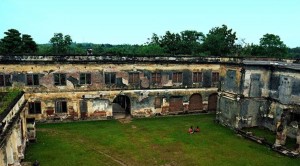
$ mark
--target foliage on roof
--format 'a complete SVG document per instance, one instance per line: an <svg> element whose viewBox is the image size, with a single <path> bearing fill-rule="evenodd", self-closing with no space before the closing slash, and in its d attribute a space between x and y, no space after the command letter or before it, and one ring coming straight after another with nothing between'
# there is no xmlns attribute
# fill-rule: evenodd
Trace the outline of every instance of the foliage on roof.
<svg viewBox="0 0 300 166"><path fill-rule="evenodd" d="M0 115L9 105L21 92L20 90L12 89L14 90L10 90L6 92L0 92L1 93L0 98Z"/></svg>

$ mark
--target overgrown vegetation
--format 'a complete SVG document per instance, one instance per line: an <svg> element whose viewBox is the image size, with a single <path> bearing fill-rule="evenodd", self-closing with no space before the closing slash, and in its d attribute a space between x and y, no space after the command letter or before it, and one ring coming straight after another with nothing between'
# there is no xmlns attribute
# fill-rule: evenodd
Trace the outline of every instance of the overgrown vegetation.
<svg viewBox="0 0 300 166"><path fill-rule="evenodd" d="M38 160L43 166L52 165L60 166L99 165L120 165L121 162L127 165L287 165L291 166L295 165L299 165L299 159L293 159L282 156L265 147L238 136L231 130L218 124L214 123L215 115L193 115L189 116L181 116L135 119L130 123L121 123L115 120L105 121L97 121L54 124L37 124L37 142L28 145L26 153L25 160L30 161ZM200 127L200 133L190 134L186 133L191 125Z"/></svg>
<svg viewBox="0 0 300 166"><path fill-rule="evenodd" d="M3 94L0 99L0 115L10 104L21 92L22 91L17 90L10 90L7 92L0 92Z"/></svg>
<svg viewBox="0 0 300 166"><path fill-rule="evenodd" d="M31 37L32 36L24 34L21 39L19 31L10 28L7 32L3 32L7 35L0 41L0 54L22 54L27 53L40 55L61 54L86 54L88 49L92 49L93 54L98 55L138 55L149 56L154 55L158 56L173 55L213 56L257 57L293 58L300 58L300 52L299 48L288 48L280 38L278 35L268 33L262 36L259 44L247 43L246 44L245 39L238 39L236 33L225 25L218 27L214 27L206 34L193 30L185 30L179 33L174 33L167 30L165 34L160 36L154 33L153 34L146 43L139 45L133 45L125 44L119 45L84 43L79 43L73 42L70 35L64 35L61 33L54 33L54 36L50 39L48 44L39 44L38 47Z"/></svg>

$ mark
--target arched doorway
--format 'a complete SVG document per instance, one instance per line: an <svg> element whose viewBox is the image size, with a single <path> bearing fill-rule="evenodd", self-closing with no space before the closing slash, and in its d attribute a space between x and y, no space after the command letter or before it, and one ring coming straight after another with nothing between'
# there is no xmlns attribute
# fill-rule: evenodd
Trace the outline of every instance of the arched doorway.
<svg viewBox="0 0 300 166"><path fill-rule="evenodd" d="M191 96L189 100L189 111L202 111L203 109L202 97L201 94L197 93L196 93L192 95Z"/></svg>
<svg viewBox="0 0 300 166"><path fill-rule="evenodd" d="M115 118L118 117L124 117L130 115L131 110L131 106L129 97L125 95L118 95L113 101L112 109L113 113L113 115Z"/></svg>
<svg viewBox="0 0 300 166"><path fill-rule="evenodd" d="M216 111L217 107L217 93L214 93L210 95L208 101L208 111Z"/></svg>

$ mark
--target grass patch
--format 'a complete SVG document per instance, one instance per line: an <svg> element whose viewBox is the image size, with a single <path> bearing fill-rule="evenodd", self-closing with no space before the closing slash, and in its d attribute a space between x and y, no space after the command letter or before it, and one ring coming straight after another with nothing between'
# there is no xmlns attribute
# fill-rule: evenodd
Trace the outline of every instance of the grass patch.
<svg viewBox="0 0 300 166"><path fill-rule="evenodd" d="M0 99L0 115L12 102L21 92L22 91L16 90L10 90L7 92L1 92Z"/></svg>
<svg viewBox="0 0 300 166"><path fill-rule="evenodd" d="M272 143L270 144L274 144L276 139L276 132L271 131L265 128L253 127L255 128L248 128L243 130L251 132L253 133L253 135L263 138L265 138L267 142ZM296 143L296 139L293 139L288 137L286 138L286 142L285 146L290 149L293 149L295 147Z"/></svg>
<svg viewBox="0 0 300 166"><path fill-rule="evenodd" d="M292 159L278 154L265 147L235 135L233 131L213 122L215 115L195 115L191 116L181 116L139 119L135 119L130 123L121 123L115 120L107 121L77 122L73 123L51 124L37 124L37 142L32 144L27 147L25 159L29 161L39 160L42 166L63 165L68 165L72 166L81 165L122 165L122 163L126 165L290 165L299 165L299 159ZM187 131L191 125L201 127L200 133L188 134Z"/></svg>

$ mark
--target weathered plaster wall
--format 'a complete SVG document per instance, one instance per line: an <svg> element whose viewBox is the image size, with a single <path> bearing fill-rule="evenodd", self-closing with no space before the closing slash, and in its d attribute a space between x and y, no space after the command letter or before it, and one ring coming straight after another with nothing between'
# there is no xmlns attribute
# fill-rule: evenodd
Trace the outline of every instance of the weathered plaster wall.
<svg viewBox="0 0 300 166"><path fill-rule="evenodd" d="M240 111L240 103L234 99L225 96L221 96L219 99L218 107L217 118L221 123L231 126L235 126L236 118Z"/></svg>
<svg viewBox="0 0 300 166"><path fill-rule="evenodd" d="M99 89L103 90L120 89L142 89L165 88L192 88L217 86L217 82L211 82L211 78L212 72L218 72L220 65L216 64L190 65L182 64L184 65L174 64L132 64L134 65L126 64L85 64L43 64L45 65L38 64L34 65L26 64L9 65L1 64L0 67L1 69L0 74L12 74L12 86L21 88L28 92L38 92L45 91L49 92L66 91L98 90ZM40 78L40 85L36 86L26 86L26 74L31 74L39 74ZM66 86L55 86L53 74L58 73L66 74ZM79 84L79 77L80 73L91 73L91 84L87 84L85 85ZM104 74L109 72L116 73L116 83L112 84L105 84ZM192 76L193 72L203 72L203 82L195 83L192 80ZM182 73L183 82L177 83L172 81L172 76L173 72L178 72ZM138 73L139 77L139 81L135 84L129 83L129 73ZM152 82L151 73L161 73L161 83L157 84Z"/></svg>
<svg viewBox="0 0 300 166"><path fill-rule="evenodd" d="M246 97L259 97L257 98L264 97L268 97L269 95L269 91L270 77L271 71L265 68L261 67L249 67L247 66L243 68L245 68L245 72L243 90L243 95Z"/></svg>
<svg viewBox="0 0 300 166"><path fill-rule="evenodd" d="M298 128L296 124L300 123L300 119L293 119L292 116L297 116L300 114L299 110L300 100L300 73L296 70L285 69L272 66L244 65L242 69L236 66L225 65L220 68L221 81L222 82L219 94L218 113L217 119L222 123L237 128L259 126L263 126L275 132L277 123L282 123L288 136L294 138L296 138Z"/></svg>
<svg viewBox="0 0 300 166"><path fill-rule="evenodd" d="M134 116L150 116L156 114L183 111L189 111L189 107L190 97L194 94L199 94L200 96L197 102L202 104L197 111L207 110L208 104L208 100L210 95L217 92L217 88L219 84L219 80L212 80L213 73L219 73L220 69L220 64L145 64L139 63L135 64L42 64L34 64L0 65L3 70L0 74L12 74L12 87L17 87L23 89L27 92L26 97L29 102L41 102L42 113L38 114L28 114L28 107L26 111L28 116L41 120L49 118L56 119L76 119L85 117L92 118L112 117L114 109L123 109L115 103L113 103L118 95L124 95L128 97L130 101L130 113ZM39 85L33 86L26 85L27 74L39 74ZM66 85L54 85L54 73L66 74ZM57 101L63 101L67 103L67 110L63 113L57 114L55 106ZM91 73L91 84L79 84L80 80L80 73ZM193 73L201 73L201 80L194 82L193 77ZM157 83L153 80L153 73L159 73L161 81ZM108 84L106 78L110 74L116 77L114 82ZM173 77L174 73L179 73L178 80L174 82ZM171 107L179 106L179 109L169 109L170 106L169 101L172 100ZM173 102L172 97L177 97L179 101ZM159 100L155 98L161 98L160 106L156 105ZM129 81L137 78L138 80L133 83ZM135 76L131 77L132 72Z"/></svg>
<svg viewBox="0 0 300 166"><path fill-rule="evenodd" d="M24 157L24 153L26 145L26 121L25 114L26 113L22 112L19 114L15 114L21 109L20 107L25 101L25 99L23 95L11 110L9 114L8 115L2 122L6 121L6 126L4 129L7 134L5 137L1 137L0 143L0 165L19 165L21 161ZM13 119L17 119L16 121Z"/></svg>
<svg viewBox="0 0 300 166"><path fill-rule="evenodd" d="M270 97L278 101L283 104L293 104L300 105L300 73L292 71L286 70L281 71L277 70L271 75L271 79L272 83L270 87Z"/></svg>
<svg viewBox="0 0 300 166"><path fill-rule="evenodd" d="M41 114L29 114L28 107L25 108L26 114L28 118L35 118L39 120L43 120L51 118L56 118L53 116L57 115L61 120L70 118L75 112L77 118L81 118L81 112L87 112L86 116L92 118L98 118L102 117L113 116L113 102L115 98L119 95L127 96L130 100L131 109L130 112L133 116L151 116L157 114L161 114L163 108L166 114L169 112L169 103L170 99L174 96L180 96L184 102L182 103L183 109L180 110L181 112L188 111L188 107L190 98L193 94L200 94L203 100L198 102L208 103L208 99L209 95L216 93L217 88L204 89L196 88L194 89L164 89L134 90L106 91L98 91L76 92L60 92L52 93L48 92L44 93L27 93L25 98L28 98L28 102L32 102L37 101L41 102L41 106L42 110ZM55 109L55 103L58 101L67 101L67 111L64 113L57 113ZM158 108L155 107L155 99L160 97L161 102ZM85 101L87 107L83 107L82 101ZM53 110L53 114L49 115L48 110ZM202 109L197 111L203 111ZM106 115L102 115L101 112L104 114Z"/></svg>
<svg viewBox="0 0 300 166"><path fill-rule="evenodd" d="M235 66L223 65L225 66L221 66L220 71L221 90L222 91L224 91L230 93L240 94L241 85L241 81L242 77L241 78L242 72L241 74L242 68L243 67Z"/></svg>

